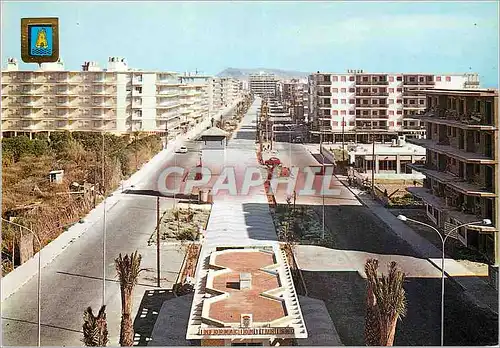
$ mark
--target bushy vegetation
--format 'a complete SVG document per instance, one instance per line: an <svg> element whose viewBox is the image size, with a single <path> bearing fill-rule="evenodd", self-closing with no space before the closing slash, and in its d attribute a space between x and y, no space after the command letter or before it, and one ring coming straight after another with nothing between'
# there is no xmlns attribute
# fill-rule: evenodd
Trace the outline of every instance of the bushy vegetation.
<svg viewBox="0 0 500 348"><path fill-rule="evenodd" d="M7 218L13 216L18 218L17 222L32 229L37 233L44 244L54 239L63 231L64 227L76 222L92 209L94 205L105 193L115 189L123 179L129 176L162 148L160 137L154 136L142 136L138 134L127 136L104 135L104 183L102 176L102 163L103 134L99 133L77 132L55 132L48 137L44 135L31 140L24 136L2 139L2 182L3 186L2 205L2 217ZM2 252L5 257L11 260L13 245L13 238L19 230L6 224L2 224ZM75 188L71 183L77 183L81 186L85 182L95 186L95 194L74 194ZM49 183L49 172L53 170L64 170L63 184ZM13 267L4 262L4 271Z"/></svg>

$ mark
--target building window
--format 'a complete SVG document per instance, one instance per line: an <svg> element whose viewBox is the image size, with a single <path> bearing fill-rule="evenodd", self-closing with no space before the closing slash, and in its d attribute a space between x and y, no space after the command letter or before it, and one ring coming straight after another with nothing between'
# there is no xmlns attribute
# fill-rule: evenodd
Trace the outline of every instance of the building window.
<svg viewBox="0 0 500 348"><path fill-rule="evenodd" d="M397 98L396 103L401 104L402 103L402 99L398 99Z"/></svg>
<svg viewBox="0 0 500 348"><path fill-rule="evenodd" d="M402 115L402 110L397 110L397 115Z"/></svg>
<svg viewBox="0 0 500 348"><path fill-rule="evenodd" d="M349 81L355 81L355 77L354 76L350 76L349 79Z"/></svg>
<svg viewBox="0 0 500 348"><path fill-rule="evenodd" d="M332 81L337 82L338 81L338 77L336 76L332 76Z"/></svg>
<svg viewBox="0 0 500 348"><path fill-rule="evenodd" d="M333 114L334 116L338 116L338 110L333 110Z"/></svg>
<svg viewBox="0 0 500 348"><path fill-rule="evenodd" d="M341 93L346 93L347 89L346 91L346 88L341 88Z"/></svg>
<svg viewBox="0 0 500 348"><path fill-rule="evenodd" d="M401 126L402 124L401 120L400 122L399 120L397 123L398 126Z"/></svg>
<svg viewBox="0 0 500 348"><path fill-rule="evenodd" d="M347 100L345 99L341 99L341 104L346 104Z"/></svg>
<svg viewBox="0 0 500 348"><path fill-rule="evenodd" d="M334 93L338 93L338 88L332 88L332 92Z"/></svg>
<svg viewBox="0 0 500 348"><path fill-rule="evenodd" d="M338 126L338 121L332 121L332 126Z"/></svg>
<svg viewBox="0 0 500 348"><path fill-rule="evenodd" d="M398 81L402 81L402 76L397 76L396 79Z"/></svg>
<svg viewBox="0 0 500 348"><path fill-rule="evenodd" d="M394 77L393 76L389 76L389 82L394 82Z"/></svg>
<svg viewBox="0 0 500 348"><path fill-rule="evenodd" d="M391 104L393 104L394 103L394 99L388 99L388 103Z"/></svg>
<svg viewBox="0 0 500 348"><path fill-rule="evenodd" d="M377 116L378 115L378 111L376 110L375 109L372 113L373 116Z"/></svg>
<svg viewBox="0 0 500 348"><path fill-rule="evenodd" d="M349 99L349 104L355 104L355 99Z"/></svg>
<svg viewBox="0 0 500 348"><path fill-rule="evenodd" d="M389 115L394 115L394 111L393 110L389 110Z"/></svg>
<svg viewBox="0 0 500 348"><path fill-rule="evenodd" d="M344 116L346 115L346 110L341 110L341 115Z"/></svg>
<svg viewBox="0 0 500 348"><path fill-rule="evenodd" d="M349 110L349 115L355 115L355 110Z"/></svg>
<svg viewBox="0 0 500 348"><path fill-rule="evenodd" d="M349 88L349 92L352 93L354 93L355 92L355 88Z"/></svg>
<svg viewBox="0 0 500 348"><path fill-rule="evenodd" d="M402 92L402 88L397 88L397 92Z"/></svg>
<svg viewBox="0 0 500 348"><path fill-rule="evenodd" d="M390 125L391 127L394 126L394 121L390 121L389 123L389 127Z"/></svg>
<svg viewBox="0 0 500 348"><path fill-rule="evenodd" d="M437 82L441 82L441 76L436 76L436 80Z"/></svg>
<svg viewBox="0 0 500 348"><path fill-rule="evenodd" d="M446 76L446 82L451 82L451 76Z"/></svg>
<svg viewBox="0 0 500 348"><path fill-rule="evenodd" d="M389 88L388 91L389 89L389 93L394 93L394 88Z"/></svg>
<svg viewBox="0 0 500 348"><path fill-rule="evenodd" d="M475 137L477 145L478 144L480 143L480 132L475 132Z"/></svg>
<svg viewBox="0 0 500 348"><path fill-rule="evenodd" d="M346 76L341 76L341 80L342 82L346 82Z"/></svg>
<svg viewBox="0 0 500 348"><path fill-rule="evenodd" d="M355 126L355 121L349 121L349 126Z"/></svg>
<svg viewBox="0 0 500 348"><path fill-rule="evenodd" d="M420 105L424 105L425 100L423 99L419 99L419 103Z"/></svg>
<svg viewBox="0 0 500 348"><path fill-rule="evenodd" d="M338 104L338 99L332 99L333 104Z"/></svg>

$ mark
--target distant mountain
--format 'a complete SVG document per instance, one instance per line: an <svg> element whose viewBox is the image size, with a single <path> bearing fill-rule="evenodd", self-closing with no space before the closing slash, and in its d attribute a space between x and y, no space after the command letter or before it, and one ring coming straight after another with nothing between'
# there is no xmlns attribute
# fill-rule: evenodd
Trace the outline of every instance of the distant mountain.
<svg viewBox="0 0 500 348"><path fill-rule="evenodd" d="M307 72L291 71L276 69L269 69L265 68L257 69L248 69L232 68L228 68L217 74L218 77L230 77L238 79L247 80L250 74L257 74L261 72L275 74L279 78L283 79L298 78L302 78L307 77L310 73Z"/></svg>

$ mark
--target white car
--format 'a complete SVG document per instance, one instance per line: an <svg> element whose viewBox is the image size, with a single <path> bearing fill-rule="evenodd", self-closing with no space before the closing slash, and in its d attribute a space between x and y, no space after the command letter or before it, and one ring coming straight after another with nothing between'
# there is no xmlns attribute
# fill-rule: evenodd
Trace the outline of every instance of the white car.
<svg viewBox="0 0 500 348"><path fill-rule="evenodd" d="M179 147L176 151L176 153L187 153L188 151L187 147L183 146Z"/></svg>

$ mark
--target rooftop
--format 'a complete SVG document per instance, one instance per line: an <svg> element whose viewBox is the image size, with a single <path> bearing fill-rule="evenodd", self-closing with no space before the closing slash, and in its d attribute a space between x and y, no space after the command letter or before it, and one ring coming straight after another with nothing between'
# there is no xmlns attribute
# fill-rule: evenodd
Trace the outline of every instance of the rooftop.
<svg viewBox="0 0 500 348"><path fill-rule="evenodd" d="M474 88L472 89L433 89L421 90L420 92L428 94L449 95L475 96L498 96L498 89L480 89Z"/></svg>
<svg viewBox="0 0 500 348"><path fill-rule="evenodd" d="M390 143L375 143L375 155L407 155L426 156L426 150L424 147L412 144L405 143L401 146L394 146ZM373 151L373 144L364 144L358 143L356 144L346 144L345 147L349 153L353 153L356 155L372 155ZM342 146L338 144L332 145L325 145L326 148L332 147L333 148L341 148Z"/></svg>
<svg viewBox="0 0 500 348"><path fill-rule="evenodd" d="M206 130L202 133L201 132L200 138L203 137L227 137L228 135L229 134L225 131L219 128L214 126Z"/></svg>

